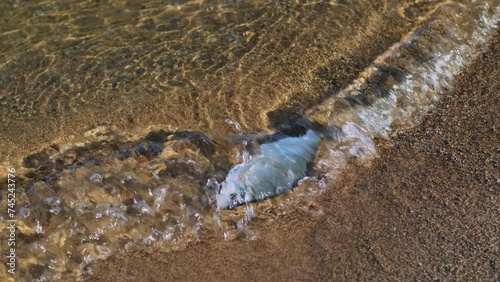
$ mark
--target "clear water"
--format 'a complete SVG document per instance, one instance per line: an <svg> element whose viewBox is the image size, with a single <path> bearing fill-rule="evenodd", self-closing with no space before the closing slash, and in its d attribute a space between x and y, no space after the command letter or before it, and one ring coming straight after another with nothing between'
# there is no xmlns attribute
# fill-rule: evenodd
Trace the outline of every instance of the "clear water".
<svg viewBox="0 0 500 282"><path fill-rule="evenodd" d="M19 179L17 194L17 278L23 281L46 281L71 280L92 274L92 262L133 251L170 251L184 248L187 243L215 236L228 239L253 235L245 226L252 218L272 209L277 213L313 202L315 195L338 177L350 160L371 158L376 155L375 138L388 138L399 130L416 125L438 99L441 91L452 86L453 76L476 55L495 29L500 15L500 8L494 5L495 1L442 2L428 2L428 10L401 40L380 54L354 82L305 111L307 118L332 128L332 137L322 142L313 164L317 176L304 178L292 192L263 202L250 204L234 210L218 210L215 194L231 167L245 160L248 153L242 147L249 121L245 114L231 115L228 123L211 120L215 125L200 131L179 127L179 123L167 122L147 127L101 126L86 132L53 140L49 146L14 163ZM191 30L193 21L200 21L214 29L228 24L211 25L203 20L210 6L206 2L180 1L162 10L157 17L175 18L178 9L192 15L180 21L174 20L165 29L176 36L190 36L182 30ZM258 17L260 11L277 9L278 16L309 7L292 3L280 5L265 3L254 6L249 2L239 7L216 5L225 19L245 22L246 14L239 14L239 10L252 11L251 15ZM177 52L174 61L186 56L181 64L174 62L170 72L156 75L177 76L183 74L183 83L188 84L191 70L186 62L193 61L197 54L166 49L161 52ZM83 2L82 7L88 7L85 26L68 33L67 41L72 41L75 33L85 32L113 16L110 12L104 19L92 16L91 3ZM147 26L148 20L130 8L130 19L112 22L116 27L109 32L118 32L122 41L127 42L126 27L134 20ZM6 190L1 189L0 231L6 230ZM332 9L344 9L342 13L356 13L359 3L354 1L351 7L336 1ZM14 279L6 270L5 257L1 256L0 277L8 281ZM3 38L23 36L23 31L2 31ZM208 42L230 34L221 29ZM88 39L78 43L99 46L98 42ZM42 13L40 17L49 15L25 7L26 13ZM65 28L65 18L61 16L58 28ZM8 102L15 96L3 95L1 101ZM161 81L144 87L163 87ZM24 44L38 44L36 36ZM13 84L2 84L3 90L8 91ZM160 38L145 38L143 45ZM208 68L218 69L215 59ZM102 50L95 48L94 53L100 58ZM28 109L40 112L39 105ZM251 33L243 40L252 41ZM75 47L72 52L84 52ZM242 26L232 25L233 31ZM71 82L71 77L61 83ZM82 96L73 101L86 99Z"/></svg>

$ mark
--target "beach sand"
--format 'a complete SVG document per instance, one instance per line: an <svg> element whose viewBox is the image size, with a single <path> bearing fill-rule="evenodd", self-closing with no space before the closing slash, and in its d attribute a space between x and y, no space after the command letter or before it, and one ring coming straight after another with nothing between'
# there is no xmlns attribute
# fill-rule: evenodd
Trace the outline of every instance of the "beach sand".
<svg viewBox="0 0 500 282"><path fill-rule="evenodd" d="M378 141L380 156L369 165L352 164L341 179L318 197L316 210L321 210L320 215L312 216L306 209L281 216L271 225L258 217L251 223L252 229L258 231L255 238L228 241L218 238L191 244L184 250L168 253L135 253L109 259L93 266L94 272L88 281L305 281L374 280L481 280L489 281L500 280L500 148L499 116L500 94L500 36L498 32L487 50L456 78L454 88L446 92L433 110L419 126L401 133L390 141Z"/></svg>
<svg viewBox="0 0 500 282"><path fill-rule="evenodd" d="M82 15L79 5L69 5L58 12L56 4L49 13L57 17L58 24L38 23L35 11L22 13L24 9L37 9L37 5L13 10L5 28L15 30L22 26L36 26L50 31L51 37L44 37L42 33L33 34L27 43L16 37L5 41L4 59L0 60L0 90L9 95L0 95L0 150L2 154L0 165L9 166L21 159L59 141L69 142L73 136L80 136L97 127L113 125L126 130L137 128L146 129L151 125L165 125L182 130L235 134L233 127L224 121L228 118L239 122L244 132L261 132L287 121L287 116L308 108L346 87L381 54L414 28L443 0L416 4L417 0L355 0L346 5L311 5L294 4L290 14L281 8L280 2L256 1L238 1L239 10L249 3L247 18L237 24L222 24L217 21L219 14L207 8L210 4L179 5L178 16L193 17L192 25L169 31L145 31L141 26L129 22L138 8L130 7L134 2L127 1L117 6L115 11L107 5L90 5ZM123 34L132 41L112 37L102 28L81 30L81 26L72 24L99 13L109 22L112 33ZM204 22L204 29L222 38L210 44L198 38L189 39L199 22ZM256 37L252 44L234 42L228 45L225 36L242 33L237 26L245 27L245 35ZM158 24L169 21L169 17L144 15ZM186 57L175 55L184 46L191 46ZM80 38L87 36L92 39L88 49ZM204 61L209 57L213 67L197 65ZM77 33L68 39L67 27ZM301 23L296 25L292 14L298 16ZM156 4L159 11L170 6ZM258 21L251 18L266 15ZM178 31L185 35L179 37L174 34ZM94 50L103 50L97 56ZM37 48L40 43L47 48ZM247 47L238 49L234 45ZM122 9L128 13L118 13ZM29 27L25 33L31 34Z"/></svg>

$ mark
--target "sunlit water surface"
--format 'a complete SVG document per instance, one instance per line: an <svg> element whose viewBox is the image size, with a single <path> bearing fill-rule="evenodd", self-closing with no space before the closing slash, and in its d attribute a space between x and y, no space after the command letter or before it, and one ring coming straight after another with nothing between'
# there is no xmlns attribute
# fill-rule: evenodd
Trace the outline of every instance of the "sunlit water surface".
<svg viewBox="0 0 500 282"><path fill-rule="evenodd" d="M452 86L453 76L478 53L496 26L500 12L494 1L465 1L461 2L424 1L428 8L411 31L389 49L383 51L359 77L348 86L305 111L306 117L325 126L331 135L323 141L313 163L314 174L302 180L293 192L269 200L240 207L235 210L218 210L215 196L231 167L245 159L248 153L242 144L246 134L241 116L228 116L226 121L202 131L185 130L170 122L148 127L134 127L100 126L81 135L66 137L14 164L17 170L17 278L23 281L46 281L71 280L92 274L92 262L132 251L169 251L184 248L188 242L214 237L230 239L253 234L246 226L252 218L289 211L289 209L314 206L314 196L340 175L349 161L368 159L376 155L375 138L388 138L399 130L416 125L437 100L441 91ZM179 1L163 7L149 10L155 17L139 11L140 4L130 7L128 20L114 20L114 10L110 8L94 16L93 2L81 3L83 16L73 20L70 16L59 15L54 26L31 38L26 44L37 44L38 36L46 36L52 32L68 34L59 44L73 44L67 55L73 56L84 48L101 55L97 41L79 38L79 33L94 34L96 40L111 40L116 37L126 44L127 28L131 21L145 28L142 44L150 44L163 38L147 34L147 30L164 30L167 39L182 37L183 48L169 46L152 52L169 53L168 68L157 72L158 76L180 78L167 81L177 87L189 87L191 72L200 72L200 68L188 65L204 54L205 50L198 54L182 50L198 43L209 47L210 42L230 38L235 31L247 25L234 22L255 23L254 19L273 9L282 9L280 15L298 15L308 7L319 7L317 3L298 3L292 2L250 4L254 2L217 4L200 1ZM225 64L224 56L248 52L243 45L229 43L226 54L200 61L207 73L214 73ZM338 9L344 13L356 12L358 2L351 7L343 1L330 1L323 5L332 12ZM212 30L200 39L187 31L198 21ZM6 230L6 190L1 190L0 230ZM64 83L68 81L48 73L42 73L34 77L19 78ZM52 4L37 4L20 10L43 17L51 17L41 7ZM117 78L100 81L100 86L107 83L112 88L128 82L130 78L126 73ZM3 29L2 38L26 37L25 31ZM7 273L5 256L1 256L0 278L12 280L13 276ZM20 103L28 109L35 112L41 109L35 99ZM237 36L233 39L252 43L254 34L251 30L243 39ZM95 27L110 22L114 28L102 32ZM82 93L92 90L92 74L89 73L87 88L81 88ZM162 85L162 79L158 78L156 83L145 87L172 87ZM129 70L140 76L144 70L130 66ZM12 96L2 95L0 101L11 103ZM203 20L216 9L219 17ZM8 91L13 84L1 84L2 91ZM14 12L18 4L14 1L7 1ZM158 24L158 18L168 18L166 23ZM58 52L59 46L43 46ZM103 37L99 32L110 33ZM157 7L155 3L144 4ZM50 106L61 104L45 103Z"/></svg>

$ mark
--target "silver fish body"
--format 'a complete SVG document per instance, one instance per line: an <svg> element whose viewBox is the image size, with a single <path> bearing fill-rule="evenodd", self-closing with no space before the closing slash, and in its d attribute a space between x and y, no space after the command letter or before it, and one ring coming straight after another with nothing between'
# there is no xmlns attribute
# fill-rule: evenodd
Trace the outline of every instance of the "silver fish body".
<svg viewBox="0 0 500 282"><path fill-rule="evenodd" d="M260 153L253 156L248 160L235 166L230 170L217 195L217 204L220 209L232 208L239 205L255 201L271 198L290 190L297 184L297 182L306 176L307 164L313 161L322 137L320 133L309 128L304 135L296 137L285 137L275 142L260 144Z"/></svg>

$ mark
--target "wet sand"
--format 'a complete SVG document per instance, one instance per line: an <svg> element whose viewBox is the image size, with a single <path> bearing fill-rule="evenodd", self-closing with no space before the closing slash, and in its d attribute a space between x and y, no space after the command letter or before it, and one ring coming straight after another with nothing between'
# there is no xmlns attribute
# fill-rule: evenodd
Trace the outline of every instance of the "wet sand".
<svg viewBox="0 0 500 282"><path fill-rule="evenodd" d="M259 217L250 224L256 232L256 238L225 241L221 238L191 244L184 250L171 253L137 253L113 258L94 266L94 274L88 281L225 281L229 280L268 281L305 280L309 281L368 280L480 280L492 281L500 279L500 142L498 105L500 101L500 35L498 32L489 48L458 76L454 88L446 92L434 111L429 114L421 125L401 133L390 141L378 141L380 156L369 165L353 163L342 178L319 197L317 206L283 215L271 225Z"/></svg>
<svg viewBox="0 0 500 282"><path fill-rule="evenodd" d="M346 5L325 5L319 2L314 5L294 4L285 10L279 2L255 1L237 1L238 10L248 16L234 19L224 19L224 13L206 8L211 4L188 1L179 7L190 11L177 11L171 16L167 6L147 2L148 10L127 1L113 8L105 1L96 5L84 4L83 12L77 1L40 7L35 1L20 9L1 6L0 10L11 14L3 29L17 31L8 34L0 47L3 56L0 60L0 90L9 95L0 95L0 139L1 165L7 166L28 155L39 151L56 141L78 136L101 125L114 125L126 129L162 124L183 130L196 130L206 132L211 129L224 134L234 134L233 127L224 122L228 118L238 121L245 132L253 131L260 132L283 122L282 117L306 109L345 87L377 57L417 25L425 15L443 0L416 4L414 0L381 0L377 1L355 0ZM183 19L181 26L171 25L172 16ZM214 35L219 39L207 45L208 35ZM157 24L158 28L148 27L147 20ZM107 28L100 28L100 22L108 22ZM227 39L235 35L241 36L239 40ZM199 29L206 30L206 34L198 34ZM35 33L30 26L37 26Z"/></svg>

